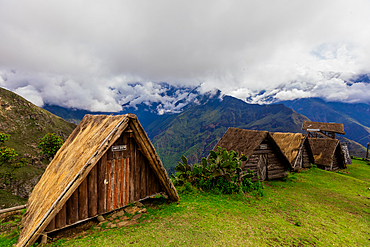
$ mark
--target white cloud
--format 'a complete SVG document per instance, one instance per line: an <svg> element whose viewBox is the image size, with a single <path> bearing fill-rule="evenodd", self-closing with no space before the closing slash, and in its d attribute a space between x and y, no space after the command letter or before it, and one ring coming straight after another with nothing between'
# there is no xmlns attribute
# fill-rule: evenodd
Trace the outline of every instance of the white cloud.
<svg viewBox="0 0 370 247"><path fill-rule="evenodd" d="M36 88L31 85L29 85L25 87L20 87L15 90L15 94L16 93L23 97L34 104L41 107L44 105L43 99L42 98L38 91L37 92Z"/></svg>
<svg viewBox="0 0 370 247"><path fill-rule="evenodd" d="M152 101L168 102L161 105L167 110L173 107L174 98L184 95L162 96L165 90L159 82L165 82L175 86L195 87L201 85L199 92L205 92L217 87L225 93L242 99L254 97L256 102L264 98L256 93L262 90L278 99L319 95L329 100L369 101L356 92L369 89L367 85L346 86L330 81L336 76L343 81L358 74L370 72L370 17L368 13L370 2L366 0L343 1L251 1L117 1L32 1L20 0L10 1L0 0L0 85L17 92L32 85L39 96L46 103L98 111L119 111L122 104L128 101L135 103ZM345 91L334 91L335 85ZM141 84L132 87L137 81Z"/></svg>

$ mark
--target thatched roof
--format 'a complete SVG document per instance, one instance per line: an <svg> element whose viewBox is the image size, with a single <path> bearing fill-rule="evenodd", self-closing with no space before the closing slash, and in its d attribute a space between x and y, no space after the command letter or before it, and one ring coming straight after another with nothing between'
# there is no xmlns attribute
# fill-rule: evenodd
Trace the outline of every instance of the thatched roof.
<svg viewBox="0 0 370 247"><path fill-rule="evenodd" d="M343 124L339 123L328 123L318 122L304 121L302 128L304 130L313 129L317 129L321 131L332 132L341 134L345 135Z"/></svg>
<svg viewBox="0 0 370 247"><path fill-rule="evenodd" d="M290 165L289 161L285 155L272 137L268 131L249 130L245 129L234 128L230 127L215 146L213 150L216 151L218 150L218 147L224 148L228 151L233 150L238 151L240 156L243 154L249 159L252 154L253 154L254 150L258 148L262 141L266 139L270 140L272 144L281 155L288 167Z"/></svg>
<svg viewBox="0 0 370 247"><path fill-rule="evenodd" d="M219 146L226 149L228 151L233 150L238 151L240 155L244 154L249 158L253 152L260 144L270 133L267 131L248 130L244 129L234 128L230 127L215 146L213 150L217 151Z"/></svg>
<svg viewBox="0 0 370 247"><path fill-rule="evenodd" d="M142 151L149 161L150 165L170 199L177 201L179 198L175 188L171 182L154 148L135 115L131 114L117 116L95 115L86 115L60 149L35 187L27 203L27 210L22 221L23 229L18 240L17 246L29 246L36 241L39 236L86 177L94 166L108 149L120 136L125 129L130 126L134 133L134 137Z"/></svg>
<svg viewBox="0 0 370 247"><path fill-rule="evenodd" d="M309 138L309 143L314 157L314 161L316 165L320 165L329 167L331 166L333 157L335 154L336 149L339 144L339 140L335 139L319 138Z"/></svg>
<svg viewBox="0 0 370 247"><path fill-rule="evenodd" d="M305 139L304 135L300 133L282 133L277 132L273 133L270 133L273 138L277 144L283 152L291 164L294 161L297 156L302 145L302 143Z"/></svg>

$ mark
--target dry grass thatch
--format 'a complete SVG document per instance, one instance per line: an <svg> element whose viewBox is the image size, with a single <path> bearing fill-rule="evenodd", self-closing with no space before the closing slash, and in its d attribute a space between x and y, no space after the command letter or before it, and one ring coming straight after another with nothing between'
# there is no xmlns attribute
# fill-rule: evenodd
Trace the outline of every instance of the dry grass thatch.
<svg viewBox="0 0 370 247"><path fill-rule="evenodd" d="M213 150L217 151L218 146L224 148L228 151L233 150L238 151L240 155L244 154L249 158L253 152L260 144L269 134L268 131L247 130L243 129L235 128L230 127L215 146Z"/></svg>
<svg viewBox="0 0 370 247"><path fill-rule="evenodd" d="M303 130L312 129L318 129L322 131L331 132L337 133L345 135L343 124L339 123L328 123L318 122L304 121L302 128Z"/></svg>
<svg viewBox="0 0 370 247"><path fill-rule="evenodd" d="M157 176L166 192L172 200L179 200L178 195L150 141L145 132L142 128L135 115L131 114L121 115L122 116L90 115L86 115L63 145L56 155L35 187L28 201L27 210L22 223L23 229L19 237L17 246L30 246L38 237L61 208L86 177L90 171L108 149L120 136L123 131L130 125L134 132L134 136L149 161L150 165Z"/></svg>
<svg viewBox="0 0 370 247"><path fill-rule="evenodd" d="M329 167L331 166L333 157L335 154L336 149L339 144L339 140L335 139L319 138L320 139L313 138L309 138L309 143L314 157L314 161L316 165L320 165L324 166Z"/></svg>
<svg viewBox="0 0 370 247"><path fill-rule="evenodd" d="M270 133L273 138L282 151L285 155L291 164L294 161L298 154L303 142L305 138L304 134L298 133L281 133L277 132L275 133Z"/></svg>

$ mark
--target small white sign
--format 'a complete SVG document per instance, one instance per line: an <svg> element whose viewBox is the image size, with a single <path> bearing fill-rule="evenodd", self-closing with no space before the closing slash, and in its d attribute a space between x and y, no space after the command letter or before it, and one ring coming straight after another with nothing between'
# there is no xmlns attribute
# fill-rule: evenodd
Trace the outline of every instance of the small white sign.
<svg viewBox="0 0 370 247"><path fill-rule="evenodd" d="M112 146L112 150L113 152L118 151L123 151L127 149L127 145L120 145L116 146Z"/></svg>
<svg viewBox="0 0 370 247"><path fill-rule="evenodd" d="M267 144L260 144L260 149L267 149Z"/></svg>

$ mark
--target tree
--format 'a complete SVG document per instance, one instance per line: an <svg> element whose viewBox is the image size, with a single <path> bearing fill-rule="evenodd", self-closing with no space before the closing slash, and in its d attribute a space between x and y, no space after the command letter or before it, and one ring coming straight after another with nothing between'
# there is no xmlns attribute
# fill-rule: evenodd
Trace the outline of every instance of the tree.
<svg viewBox="0 0 370 247"><path fill-rule="evenodd" d="M3 146L1 147L0 148L0 165L1 167L4 163L13 161L18 155L18 153L12 148L11 148ZM9 134L1 133L0 131L0 144L4 144L5 141L9 140L10 136Z"/></svg>
<svg viewBox="0 0 370 247"><path fill-rule="evenodd" d="M42 154L46 155L49 157L54 157L54 156L63 144L63 141L60 136L58 136L54 133L49 133L44 136L44 137L39 139L39 143L37 147L38 148L40 149Z"/></svg>

